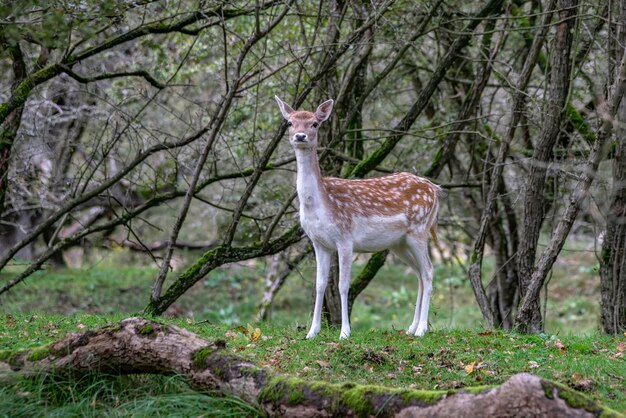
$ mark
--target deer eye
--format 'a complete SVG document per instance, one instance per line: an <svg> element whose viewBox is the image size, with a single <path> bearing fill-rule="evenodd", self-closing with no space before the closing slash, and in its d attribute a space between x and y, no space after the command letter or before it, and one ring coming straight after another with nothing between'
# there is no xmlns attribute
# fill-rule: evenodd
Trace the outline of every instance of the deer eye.
<svg viewBox="0 0 626 418"><path fill-rule="evenodd" d="M313 128L317 128L319 125L320 124L316 122L315 121L312 125Z"/></svg>
<svg viewBox="0 0 626 418"><path fill-rule="evenodd" d="M291 127L293 125L291 121L288 121L287 124L287 126Z"/></svg>

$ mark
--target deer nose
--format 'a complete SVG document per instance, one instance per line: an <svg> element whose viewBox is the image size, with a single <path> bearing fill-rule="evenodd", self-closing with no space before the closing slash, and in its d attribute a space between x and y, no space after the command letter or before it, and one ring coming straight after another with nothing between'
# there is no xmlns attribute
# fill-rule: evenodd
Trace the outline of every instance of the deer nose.
<svg viewBox="0 0 626 418"><path fill-rule="evenodd" d="M296 133L294 136L294 140L297 142L302 142L306 141L307 137L307 135L303 133Z"/></svg>

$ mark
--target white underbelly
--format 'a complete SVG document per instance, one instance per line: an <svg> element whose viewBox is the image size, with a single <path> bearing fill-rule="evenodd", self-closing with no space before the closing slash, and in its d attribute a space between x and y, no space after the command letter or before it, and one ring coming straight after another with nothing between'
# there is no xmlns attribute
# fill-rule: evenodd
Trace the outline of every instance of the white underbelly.
<svg viewBox="0 0 626 418"><path fill-rule="evenodd" d="M355 252L374 252L386 249L400 242L405 236L409 225L406 216L403 214L392 216L378 216L367 218L363 218L355 217L353 223L351 230L351 236L353 243L353 248Z"/></svg>

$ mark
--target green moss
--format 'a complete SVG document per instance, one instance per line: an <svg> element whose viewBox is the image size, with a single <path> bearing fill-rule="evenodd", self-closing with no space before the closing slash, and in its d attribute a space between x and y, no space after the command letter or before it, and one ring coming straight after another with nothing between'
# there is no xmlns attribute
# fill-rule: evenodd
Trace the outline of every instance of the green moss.
<svg viewBox="0 0 626 418"><path fill-rule="evenodd" d="M266 373L266 370L260 367L252 366L241 370L242 375L253 377L256 377L265 373Z"/></svg>
<svg viewBox="0 0 626 418"><path fill-rule="evenodd" d="M337 395L338 392L336 388L338 386L321 381L314 381L309 384L311 392L317 393L322 396L331 398ZM351 388L357 385L353 383L345 383L341 386L344 388Z"/></svg>
<svg viewBox="0 0 626 418"><path fill-rule="evenodd" d="M7 363L11 365L13 365L17 364L17 359L25 353L25 350L0 350L0 361L6 362Z"/></svg>
<svg viewBox="0 0 626 418"><path fill-rule="evenodd" d="M52 343L48 344L47 344L40 347L34 348L31 350L27 360L33 362L41 360L51 355L52 353Z"/></svg>
<svg viewBox="0 0 626 418"><path fill-rule="evenodd" d="M193 356L193 365L198 368L204 368L206 364L206 360L208 356L212 354L214 350L212 346L207 346L195 352Z"/></svg>
<svg viewBox="0 0 626 418"><path fill-rule="evenodd" d="M431 405L441 400L450 394L456 393L456 391L425 390L402 390L400 394L399 394L405 404L410 404L414 403Z"/></svg>
<svg viewBox="0 0 626 418"><path fill-rule="evenodd" d="M302 389L302 385L298 386L292 386L288 392L287 401L288 399L288 404L295 405L296 405L300 403L305 399L303 390Z"/></svg>
<svg viewBox="0 0 626 418"><path fill-rule="evenodd" d="M614 410L607 407L604 407L599 415L600 418L624 418L624 414Z"/></svg>
<svg viewBox="0 0 626 418"><path fill-rule="evenodd" d="M286 398L289 404L294 405L300 403L305 399L304 392L305 383L301 379L283 376L275 376L268 382L258 396L259 402L262 403L276 403L285 398Z"/></svg>
<svg viewBox="0 0 626 418"><path fill-rule="evenodd" d="M593 413L598 416L609 418L617 418L625 416L609 408L600 405L586 396L562 384L542 379L541 382L545 394L548 399L553 399L555 393L571 407L577 409L583 409L588 412Z"/></svg>
<svg viewBox="0 0 626 418"><path fill-rule="evenodd" d="M201 256L199 260L182 273L178 278L178 282L183 282L195 278L203 267L208 264L212 263L216 260L222 258L226 256L228 250L228 246L220 246L206 252Z"/></svg>
<svg viewBox="0 0 626 418"><path fill-rule="evenodd" d="M16 356L16 352L15 351L7 350L0 350L0 361L11 363L11 360Z"/></svg>
<svg viewBox="0 0 626 418"><path fill-rule="evenodd" d="M298 378L279 376L272 378L259 395L259 403L276 403L286 399L288 403L292 405L300 403L305 399L305 390L309 390L312 394L317 394L321 397L329 399L330 403L330 410L339 415L352 411L357 416L370 416L375 415L379 412L376 408L381 408L396 397L406 404L429 405L437 402L453 392L443 391L410 390L404 389L391 389L387 387L375 385L358 385L353 383L333 384L320 381L314 382L306 382ZM492 388L483 386L475 389L477 393Z"/></svg>
<svg viewBox="0 0 626 418"><path fill-rule="evenodd" d="M543 380L541 380L541 384L544 391L545 396L549 399L553 399L554 397L554 387L550 382Z"/></svg>
<svg viewBox="0 0 626 418"><path fill-rule="evenodd" d="M344 392L341 400L343 404L353 411L359 416L366 416L375 415L376 412L370 398L366 395L381 393L380 387L372 385L359 385Z"/></svg>
<svg viewBox="0 0 626 418"><path fill-rule="evenodd" d="M563 385L559 385L556 383L552 383L558 387L557 390L558 396L566 402L570 407L578 409L582 409L586 410L590 412L594 412L598 409L598 405L585 396Z"/></svg>
<svg viewBox="0 0 626 418"><path fill-rule="evenodd" d="M156 334L156 333L151 323L147 323L146 325L139 330L139 334L146 336L150 336Z"/></svg>

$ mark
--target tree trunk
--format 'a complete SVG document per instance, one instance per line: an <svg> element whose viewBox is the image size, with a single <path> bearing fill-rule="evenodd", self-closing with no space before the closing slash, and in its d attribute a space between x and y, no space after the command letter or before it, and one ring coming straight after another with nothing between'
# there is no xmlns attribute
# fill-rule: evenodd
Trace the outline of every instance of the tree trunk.
<svg viewBox="0 0 626 418"><path fill-rule="evenodd" d="M0 351L0 370L5 378L13 373L25 376L45 374L76 378L93 373L116 375L145 373L183 376L193 388L202 391L215 391L235 396L258 407L269 416L292 417L367 416L394 417L473 417L478 416L591 417L610 412L582 395L564 386L527 374L514 375L499 387L473 391L425 391L348 383L307 382L301 379L277 375L267 368L262 368L226 350L224 341L209 342L186 330L141 318L129 318L117 324L109 325L97 330L71 334L46 346L14 352Z"/></svg>
<svg viewBox="0 0 626 418"><path fill-rule="evenodd" d="M308 246L304 249L299 249L295 256L290 258L290 253L289 248L285 251L278 253L271 257L271 261L270 270L266 277L266 288L263 294L261 301L258 306L258 310L255 318L255 322L264 321L270 319L271 306L277 294L285 282L287 278L296 267L306 258L312 253L312 248Z"/></svg>
<svg viewBox="0 0 626 418"><path fill-rule="evenodd" d="M339 274L338 257L336 253L333 256L330 269L328 283L325 292L323 308L323 316L329 326L341 326L342 319L341 310L341 303L338 285L339 283Z"/></svg>
<svg viewBox="0 0 626 418"><path fill-rule="evenodd" d="M559 0L557 4L558 10L558 21L550 61L550 75L543 112L542 129L531 160L524 198L524 220L518 257L518 267L522 299L527 297L527 291L534 269L538 242L545 212L546 200L545 191L547 167L552 159L554 145L559 137L571 76L570 72L571 66L570 53L572 48L573 36L577 11L577 0ZM543 328L543 322L540 310L539 297L527 302L529 306L528 311L523 314L518 313L517 319L522 323L523 328L529 332L540 332Z"/></svg>
<svg viewBox="0 0 626 418"><path fill-rule="evenodd" d="M626 330L626 129L624 123L626 119L626 102L622 100L617 112L617 116L615 125L617 141L613 162L613 185L609 210L608 209L606 230L602 247L600 266L601 288L601 320L603 329L607 334L616 335Z"/></svg>
<svg viewBox="0 0 626 418"><path fill-rule="evenodd" d="M623 176L619 194L616 193L609 212L606 231L601 254L600 270L601 284L601 321L604 332L611 335L618 335L626 330L626 200L624 184L625 179ZM623 156L623 138L620 152ZM624 170L624 161L615 165L621 165ZM616 176L614 181L618 181Z"/></svg>

